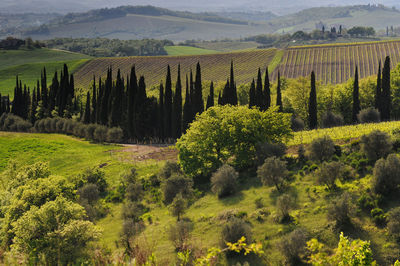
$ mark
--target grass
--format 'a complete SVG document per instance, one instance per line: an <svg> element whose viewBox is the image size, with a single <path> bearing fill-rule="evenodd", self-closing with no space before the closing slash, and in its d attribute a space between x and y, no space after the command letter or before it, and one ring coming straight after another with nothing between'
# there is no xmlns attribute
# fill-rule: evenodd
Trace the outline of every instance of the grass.
<svg viewBox="0 0 400 266"><path fill-rule="evenodd" d="M189 55L195 55L210 54L217 53L217 51L213 50L206 49L188 46L166 46L163 48L167 51L168 55L174 56Z"/></svg>
<svg viewBox="0 0 400 266"><path fill-rule="evenodd" d="M319 138L324 136L328 136L335 140L348 140L358 138L363 135L368 134L375 130L379 130L391 134L393 130L400 129L400 121L396 121L392 122L384 122L378 123L362 124L346 126L329 128L323 129L319 129L308 131L302 131L294 133L294 138L288 142L289 146L311 143L313 139Z"/></svg>
<svg viewBox="0 0 400 266"><path fill-rule="evenodd" d="M47 81L50 86L52 78L56 70L59 74L63 67L64 63L68 65L69 69L72 73L75 71L85 63L86 63L88 59L78 59L80 60L49 62L42 62L23 64L6 68L0 69L0 94L5 95L9 94L11 98L14 92L16 76L17 74L24 85L25 83L32 91L36 84L38 79L40 79L41 72L45 66L46 67L47 77Z"/></svg>

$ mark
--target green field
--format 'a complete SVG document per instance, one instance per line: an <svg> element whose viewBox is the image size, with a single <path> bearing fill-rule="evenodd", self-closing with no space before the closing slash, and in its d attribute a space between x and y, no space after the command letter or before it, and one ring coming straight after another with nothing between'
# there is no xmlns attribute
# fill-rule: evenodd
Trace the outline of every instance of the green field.
<svg viewBox="0 0 400 266"><path fill-rule="evenodd" d="M213 50L206 49L188 46L166 46L163 48L167 51L168 55L174 56L187 55L195 55L210 54L217 53L217 51Z"/></svg>
<svg viewBox="0 0 400 266"><path fill-rule="evenodd" d="M42 48L43 49L23 50L0 50L0 93L4 95L8 94L12 97L13 92L15 85L15 79L17 74L22 81L22 82L32 89L36 86L36 82L40 77L41 72L45 66L46 67L47 73L47 82L50 84L55 71L60 71L65 63L69 66L69 70L73 72L83 64L91 57L86 55L57 50L53 50Z"/></svg>

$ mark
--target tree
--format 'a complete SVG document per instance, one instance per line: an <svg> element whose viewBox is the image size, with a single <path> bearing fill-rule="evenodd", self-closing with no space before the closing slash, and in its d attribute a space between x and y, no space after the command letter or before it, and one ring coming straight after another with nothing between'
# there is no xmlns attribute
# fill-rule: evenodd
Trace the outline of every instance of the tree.
<svg viewBox="0 0 400 266"><path fill-rule="evenodd" d="M285 262L291 265L298 265L302 263L302 259L301 258L305 253L306 250L307 234L303 229L298 228L293 231L287 235L283 237L279 244L279 248L281 252L284 256L286 260Z"/></svg>
<svg viewBox="0 0 400 266"><path fill-rule="evenodd" d="M186 84L185 101L183 109L183 132L184 133L186 132L189 126L189 125L192 121L191 99L191 97L189 89L188 77L186 74Z"/></svg>
<svg viewBox="0 0 400 266"><path fill-rule="evenodd" d="M213 174L211 178L212 192L217 194L219 198L220 198L231 195L236 192L237 186L237 180L239 175L235 170L234 168L226 164L222 166L214 173Z"/></svg>
<svg viewBox="0 0 400 266"><path fill-rule="evenodd" d="M336 185L336 180L340 178L342 173L343 173L343 167L342 163L334 161L329 163L325 162L324 162L321 167L316 173L318 183L321 184L326 185L329 190L335 189Z"/></svg>
<svg viewBox="0 0 400 266"><path fill-rule="evenodd" d="M192 104L193 108L193 114L194 118L197 114L201 114L204 110L204 103L202 93L202 86L201 69L199 61L196 66L196 74L194 86L194 91L193 100L194 100Z"/></svg>
<svg viewBox="0 0 400 266"><path fill-rule="evenodd" d="M256 162L256 145L260 143L269 142L281 142L291 136L290 119L290 115L286 114L277 113L276 108L262 112L256 109L250 109L244 106L235 107L227 105L225 106L216 106L209 109L197 118L192 124L189 130L178 140L177 145L179 153L179 161L184 172L190 176L203 175L207 176L213 172L229 160L230 164L237 169L244 169L252 165Z"/></svg>
<svg viewBox="0 0 400 266"><path fill-rule="evenodd" d="M97 109L97 97L96 80L94 75L93 80L93 85L92 102L91 119L91 123L96 123L97 117L96 119Z"/></svg>
<svg viewBox="0 0 400 266"><path fill-rule="evenodd" d="M173 101L172 118L172 123L173 137L176 139L180 137L182 133L182 87L181 82L180 65L178 65L178 75L177 79L175 92Z"/></svg>
<svg viewBox="0 0 400 266"><path fill-rule="evenodd" d="M347 192L345 192L345 193L340 196L339 196L334 200L332 202L328 207L328 211L327 216L328 220L335 222L335 224L336 228L341 229L342 229L346 226L351 225L351 217L353 216L355 207L354 206L352 202L351 195Z"/></svg>
<svg viewBox="0 0 400 266"><path fill-rule="evenodd" d="M382 76L382 83L381 104L381 119L382 121L386 121L390 120L391 102L391 98L390 77L390 58L388 55L385 60Z"/></svg>
<svg viewBox="0 0 400 266"><path fill-rule="evenodd" d="M372 189L375 193L382 195L390 195L390 194L398 191L398 187L400 184L400 159L395 154L391 154L385 159L381 159L377 161L375 165L373 170Z"/></svg>
<svg viewBox="0 0 400 266"><path fill-rule="evenodd" d="M272 186L276 186L277 191L281 191L282 188L289 177L289 174L287 170L286 162L278 158L273 156L266 159L263 165L260 166L257 170L257 175L258 177L264 185Z"/></svg>
<svg viewBox="0 0 400 266"><path fill-rule="evenodd" d="M271 97L269 76L268 67L266 69L264 85L264 89L265 105L265 110L267 110L271 105Z"/></svg>
<svg viewBox="0 0 400 266"><path fill-rule="evenodd" d="M258 71L256 87L255 95L256 97L256 106L261 110L265 110L264 101L263 89L262 86L263 86L262 82L261 71L259 67Z"/></svg>
<svg viewBox="0 0 400 266"><path fill-rule="evenodd" d="M158 133L161 140L164 140L165 135L164 132L165 127L164 124L164 88L162 83L161 82L159 89L159 101L158 108L159 106L158 116L158 123L159 131Z"/></svg>
<svg viewBox="0 0 400 266"><path fill-rule="evenodd" d="M135 104L135 100L138 88L137 79L135 68L135 66L132 66L130 74L129 85L127 89L127 120L128 134L132 139L135 135ZM160 98L160 102L164 99Z"/></svg>
<svg viewBox="0 0 400 266"><path fill-rule="evenodd" d="M170 66L168 65L167 69L167 73L165 86L165 90L164 111L164 122L165 130L164 128L165 137L169 138L172 137L172 96L173 98L172 92L172 88L171 75Z"/></svg>
<svg viewBox="0 0 400 266"><path fill-rule="evenodd" d="M311 87L309 101L309 128L312 129L313 129L317 128L318 123L317 118L317 99L316 90L315 79L315 75L314 70L311 74Z"/></svg>
<svg viewBox="0 0 400 266"><path fill-rule="evenodd" d="M210 89L210 93L207 99L207 102L206 109L208 109L213 106L214 106L214 86L213 82L211 82Z"/></svg>
<svg viewBox="0 0 400 266"><path fill-rule="evenodd" d="M281 93L281 86L280 73L278 70L278 78L277 91L276 106L280 107L278 108L279 112L283 112L282 96Z"/></svg>
<svg viewBox="0 0 400 266"><path fill-rule="evenodd" d="M46 264L72 264L79 259L90 241L97 240L101 234L101 230L88 221L85 221L85 212L83 207L62 197L46 203L40 207L33 207L17 220L13 231L15 235L13 248L28 255L33 261L40 262L40 257L44 258Z"/></svg>
<svg viewBox="0 0 400 266"><path fill-rule="evenodd" d="M381 61L379 61L379 67L377 77L377 83L375 97L375 109L377 109L380 113L381 111L381 101L382 87L382 83L381 66Z"/></svg>
<svg viewBox="0 0 400 266"><path fill-rule="evenodd" d="M369 160L374 161L387 156L391 151L393 146L391 140L390 135L384 132L377 130L376 130L367 135L363 135L360 140L361 146L361 151L366 155Z"/></svg>
<svg viewBox="0 0 400 266"><path fill-rule="evenodd" d="M89 124L91 119L91 115L90 98L90 93L88 90L86 100L85 111L83 119L83 121L85 124Z"/></svg>
<svg viewBox="0 0 400 266"><path fill-rule="evenodd" d="M174 199L170 207L172 215L177 217L177 220L180 221L180 218L181 216L185 211L187 204L186 200L181 196L183 195L179 193Z"/></svg>
<svg viewBox="0 0 400 266"><path fill-rule="evenodd" d="M307 154L310 158L310 159L321 162L324 161L328 160L334 155L335 151L335 145L333 141L330 137L326 136L325 136L321 138L314 139L310 145L307 149Z"/></svg>
<svg viewBox="0 0 400 266"><path fill-rule="evenodd" d="M358 71L358 67L356 66L354 82L353 89L353 100L352 117L352 121L353 123L357 123L358 119L357 120L357 115L358 115L361 109L360 105L359 94L359 88Z"/></svg>
<svg viewBox="0 0 400 266"><path fill-rule="evenodd" d="M236 105L238 104L238 100L237 93L236 85L234 77L234 70L233 61L231 61L230 78L230 83L229 81L230 87L230 93L232 97L230 104L232 105Z"/></svg>
<svg viewBox="0 0 400 266"><path fill-rule="evenodd" d="M249 108L251 108L255 106L256 106L256 96L255 87L255 83L254 78L253 80L250 87L249 96Z"/></svg>
<svg viewBox="0 0 400 266"><path fill-rule="evenodd" d="M161 189L163 194L163 199L165 204L170 204L178 194L180 194L185 198L190 198L192 194L193 181L190 179L178 174L172 176L166 180L163 181L161 185Z"/></svg>

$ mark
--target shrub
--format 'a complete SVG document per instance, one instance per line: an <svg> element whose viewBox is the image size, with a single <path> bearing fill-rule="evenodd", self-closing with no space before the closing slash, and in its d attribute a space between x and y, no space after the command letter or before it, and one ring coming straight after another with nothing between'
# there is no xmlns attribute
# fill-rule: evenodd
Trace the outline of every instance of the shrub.
<svg viewBox="0 0 400 266"><path fill-rule="evenodd" d="M135 182L133 183L128 183L126 186L125 192L125 196L128 200L133 201L140 201L143 199L144 193L142 184L138 183L140 182Z"/></svg>
<svg viewBox="0 0 400 266"><path fill-rule="evenodd" d="M97 125L97 126L94 132L94 139L99 142L101 143L105 141L107 137L107 133L108 131L107 127L101 125Z"/></svg>
<svg viewBox="0 0 400 266"><path fill-rule="evenodd" d="M360 141L361 145L361 151L366 155L369 160L374 161L387 156L391 151L392 149L392 142L390 137L387 133L377 130L376 130L367 135L362 136Z"/></svg>
<svg viewBox="0 0 400 266"><path fill-rule="evenodd" d="M336 228L341 229L346 226L351 225L351 217L353 216L354 212L354 207L352 203L351 195L350 194L346 192L337 198L332 202L328 208L328 220L335 222L335 224Z"/></svg>
<svg viewBox="0 0 400 266"><path fill-rule="evenodd" d="M113 128L108 129L107 134L107 141L110 142L118 143L122 141L123 137L123 132L121 128L117 127L113 127Z"/></svg>
<svg viewBox="0 0 400 266"><path fill-rule="evenodd" d="M383 195L387 195L393 192L398 191L398 187L400 183L400 160L397 155L391 154L385 159L381 159L377 161L374 167L373 174L372 185L372 189L375 193Z"/></svg>
<svg viewBox="0 0 400 266"><path fill-rule="evenodd" d="M380 115L379 111L373 108L368 108L360 111L360 112L357 116L359 122L362 123L376 123L380 122Z"/></svg>
<svg viewBox="0 0 400 266"><path fill-rule="evenodd" d="M330 137L326 136L324 136L324 137L316 139L314 139L308 147L307 150L307 156L311 159L315 161L320 161L320 162L328 160L335 154L335 145L333 141Z"/></svg>
<svg viewBox="0 0 400 266"><path fill-rule="evenodd" d="M389 213L388 217L388 221L387 226L389 234L398 242L400 242L400 207L399 207L392 209Z"/></svg>
<svg viewBox="0 0 400 266"><path fill-rule="evenodd" d="M106 191L107 187L107 183L105 179L105 173L101 169L95 168L88 168L81 174L76 177L75 178L75 183L77 188L83 187L86 184L93 184L97 185L97 187L100 193L104 193Z"/></svg>
<svg viewBox="0 0 400 266"><path fill-rule="evenodd" d="M254 202L257 209L260 209L264 207L264 204L263 199L264 198L260 197L256 199L255 198Z"/></svg>
<svg viewBox="0 0 400 266"><path fill-rule="evenodd" d="M99 190L97 185L92 183L89 183L78 189L77 194L78 196L79 194L79 199L82 201L87 201L87 203L91 205L95 203L99 198Z"/></svg>
<svg viewBox="0 0 400 266"><path fill-rule="evenodd" d="M235 170L234 168L228 165L223 165L212 175L211 180L212 192L217 194L219 198L220 198L231 195L235 193L237 188L237 180L239 175Z"/></svg>
<svg viewBox="0 0 400 266"><path fill-rule="evenodd" d="M256 149L258 164L259 165L263 164L266 159L271 157L275 157L280 158L284 156L286 152L287 148L283 143L269 143L265 142L267 143L257 144Z"/></svg>
<svg viewBox="0 0 400 266"><path fill-rule="evenodd" d="M144 205L140 204L141 203L134 202L127 200L123 205L122 211L122 215L124 220L132 220L135 222L139 222L142 220L141 217L147 210Z"/></svg>
<svg viewBox="0 0 400 266"><path fill-rule="evenodd" d="M85 137L86 139L90 140L94 140L94 133L96 129L97 125L95 124L89 124L86 126Z"/></svg>
<svg viewBox="0 0 400 266"><path fill-rule="evenodd" d="M20 117L9 113L5 113L1 115L0 120L0 130L4 131L21 132L27 132L32 128L32 124L29 122L24 120Z"/></svg>
<svg viewBox="0 0 400 266"><path fill-rule="evenodd" d="M280 213L280 221L282 222L286 222L290 220L291 218L289 213L292 208L294 204L292 197L288 194L283 194L277 198L277 208Z"/></svg>
<svg viewBox="0 0 400 266"><path fill-rule="evenodd" d="M294 131L300 131L304 130L305 126L305 125L304 121L300 118L298 117L292 116L291 121L291 129Z"/></svg>
<svg viewBox="0 0 400 266"><path fill-rule="evenodd" d="M335 189L336 185L335 183L338 178L340 178L343 172L343 164L339 162L334 161L329 163L325 162L323 163L320 168L316 173L317 177L317 182L320 184L326 185L329 190Z"/></svg>
<svg viewBox="0 0 400 266"><path fill-rule="evenodd" d="M386 217L384 211L382 209L378 208L375 208L371 210L371 216L373 220L376 225L380 226L384 225L386 221Z"/></svg>
<svg viewBox="0 0 400 266"><path fill-rule="evenodd" d="M269 186L275 186L278 191L281 191L282 187L283 187L285 182L289 179L289 174L286 167L286 162L275 157L271 157L267 159L266 159L263 165L261 166L257 169L257 175L260 179L263 184Z"/></svg>
<svg viewBox="0 0 400 266"><path fill-rule="evenodd" d="M235 243L244 236L246 239L246 243L248 244L252 242L252 234L250 226L244 221L242 219L236 218L232 218L226 223L222 229L220 243L221 247L226 247L227 242L231 243Z"/></svg>
<svg viewBox="0 0 400 266"><path fill-rule="evenodd" d="M182 171L179 164L177 162L167 161L166 162L164 166L163 166L158 174L158 176L160 180L164 180L169 178L174 174L182 174Z"/></svg>
<svg viewBox="0 0 400 266"><path fill-rule="evenodd" d="M307 244L307 233L302 229L296 229L287 235L280 241L279 246L281 252L285 258L286 264L291 265L297 265L302 264L302 256L305 253Z"/></svg>
<svg viewBox="0 0 400 266"><path fill-rule="evenodd" d="M163 193L163 197L164 201L166 204L170 204L176 196L177 194L181 193L184 198L188 198L191 197L192 193L193 182L192 180L181 175L176 175L172 176L168 179L163 181L162 186L161 184L161 189Z"/></svg>
<svg viewBox="0 0 400 266"><path fill-rule="evenodd" d="M123 224L122 232L123 238L126 242L129 241L129 238L136 236L141 232L143 231L145 227L143 222L142 221L138 221L138 222L132 219L124 219Z"/></svg>
<svg viewBox="0 0 400 266"><path fill-rule="evenodd" d="M325 128L335 127L343 125L344 121L342 116L340 114L336 114L329 111L324 114L323 114L321 122L322 123L322 127Z"/></svg>
<svg viewBox="0 0 400 266"><path fill-rule="evenodd" d="M177 220L180 221L180 219L181 215L185 212L187 205L187 203L185 199L183 198L181 193L180 193L176 195L170 207L172 215L177 217Z"/></svg>
<svg viewBox="0 0 400 266"><path fill-rule="evenodd" d="M191 232L193 229L193 225L190 221L178 221L175 225L171 225L169 228L169 239L173 244L175 248L176 251L185 251L189 249L189 241L191 236Z"/></svg>

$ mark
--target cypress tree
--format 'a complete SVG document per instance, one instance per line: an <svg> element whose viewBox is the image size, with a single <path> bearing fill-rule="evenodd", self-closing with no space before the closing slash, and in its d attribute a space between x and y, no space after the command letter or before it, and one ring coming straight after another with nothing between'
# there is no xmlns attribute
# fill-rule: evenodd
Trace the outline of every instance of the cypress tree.
<svg viewBox="0 0 400 266"><path fill-rule="evenodd" d="M30 120L32 124L34 123L36 119L35 120L36 114L36 109L38 104L37 100L36 96L37 97L36 89L35 87L32 93L31 107L30 116ZM1 102L1 98L0 96L0 100Z"/></svg>
<svg viewBox="0 0 400 266"><path fill-rule="evenodd" d="M146 108L147 108L147 100L145 79L142 75L139 79L138 86L138 90L135 99L135 106L136 110L135 112L136 120L135 118L136 123L135 126L136 138L140 140L145 138L143 137L145 137L149 127L148 122L153 123L155 122L153 121L148 121L147 117L149 115Z"/></svg>
<svg viewBox="0 0 400 266"><path fill-rule="evenodd" d="M42 73L41 80L41 95L42 105L45 110L46 110L45 113L47 112L48 108L48 95L47 82L46 69L44 68Z"/></svg>
<svg viewBox="0 0 400 266"><path fill-rule="evenodd" d="M168 65L167 69L167 73L165 86L165 90L164 111L164 122L165 130L164 128L165 135L168 139L169 138L173 137L172 130L172 96L173 98L172 91L172 86L171 77L170 66Z"/></svg>
<svg viewBox="0 0 400 266"><path fill-rule="evenodd" d="M1 93L0 94L0 116L4 113L3 100Z"/></svg>
<svg viewBox="0 0 400 266"><path fill-rule="evenodd" d="M223 105L232 104L233 102L233 96L230 89L231 88L229 79L227 79L225 86L222 93L221 102L220 104Z"/></svg>
<svg viewBox="0 0 400 266"><path fill-rule="evenodd" d="M97 117L96 119L97 111L97 96L96 79L94 75L93 80L93 86L92 95L92 99L91 108L92 106L91 115L91 123L96 123Z"/></svg>
<svg viewBox="0 0 400 266"><path fill-rule="evenodd" d="M265 108L264 110L267 110L271 105L271 95L270 88L269 73L268 68L267 66L265 75L264 90Z"/></svg>
<svg viewBox="0 0 400 266"><path fill-rule="evenodd" d="M186 74L186 84L185 101L183 109L183 133L185 133L189 125L192 121L191 101L191 97L189 87L188 77Z"/></svg>
<svg viewBox="0 0 400 266"><path fill-rule="evenodd" d="M352 122L355 123L357 122L357 116L359 113L361 109L360 107L359 92L359 86L358 71L358 67L356 66L354 82L353 89L353 101L352 118Z"/></svg>
<svg viewBox="0 0 400 266"><path fill-rule="evenodd" d="M135 100L138 89L138 86L136 73L135 66L132 66L130 74L129 85L128 90L128 94L127 99L128 97L127 108L128 108L127 113L127 119L128 135L132 138L134 138L135 134Z"/></svg>
<svg viewBox="0 0 400 266"><path fill-rule="evenodd" d="M221 92L219 92L218 99L218 105L223 105L223 100L222 99Z"/></svg>
<svg viewBox="0 0 400 266"><path fill-rule="evenodd" d="M199 61L196 66L196 74L194 88L194 94L195 92L194 99L195 101L193 102L194 114L194 118L197 114L201 114L204 110L204 103L202 95L202 86L201 69Z"/></svg>
<svg viewBox="0 0 400 266"><path fill-rule="evenodd" d="M112 82L112 70L113 69L109 68L107 70L107 75L104 86L104 93L101 102L101 113L100 118L101 124L106 125L108 121L108 111L109 107L108 105L111 92Z"/></svg>
<svg viewBox="0 0 400 266"><path fill-rule="evenodd" d="M314 71L312 71L311 76L311 87L309 101L309 128L312 129L316 129L318 121L317 120L317 97L316 92L315 75Z"/></svg>
<svg viewBox="0 0 400 266"><path fill-rule="evenodd" d="M113 87L112 93L110 99L110 104L111 102L108 124L109 127L121 127L122 125L123 117L123 113L122 109L124 93L124 82L121 76L120 69L118 69L117 74L117 79L114 86Z"/></svg>
<svg viewBox="0 0 400 266"><path fill-rule="evenodd" d="M96 105L97 105L96 110L96 122L97 124L101 124L101 115L102 101L104 92L103 91L103 87L101 79L101 77L99 77L98 86L98 95Z"/></svg>
<svg viewBox="0 0 400 266"><path fill-rule="evenodd" d="M182 86L181 82L180 65L178 65L178 73L175 92L173 102L172 119L172 123L173 137L177 139L181 136L182 132Z"/></svg>
<svg viewBox="0 0 400 266"><path fill-rule="evenodd" d="M231 61L230 78L229 84L230 86L229 101L228 103L232 105L237 105L238 103L237 90L234 78L234 70L233 61Z"/></svg>
<svg viewBox="0 0 400 266"><path fill-rule="evenodd" d="M381 105L381 119L384 121L389 121L390 119L391 104L391 100L390 75L390 58L388 55L385 60L384 67L382 73L382 84Z"/></svg>
<svg viewBox="0 0 400 266"><path fill-rule="evenodd" d="M206 109L210 108L210 107L214 106L214 87L213 82L211 82L210 89L210 93L207 99L207 104Z"/></svg>
<svg viewBox="0 0 400 266"><path fill-rule="evenodd" d="M255 82L253 78L253 81L252 81L249 93L249 108L251 108L255 106L256 106L256 95Z"/></svg>
<svg viewBox="0 0 400 266"><path fill-rule="evenodd" d="M379 67L377 77L377 84L375 96L375 109L377 109L380 113L381 111L381 100L382 82L381 65L381 61L379 61Z"/></svg>
<svg viewBox="0 0 400 266"><path fill-rule="evenodd" d="M256 87L256 94L255 92L256 99L256 106L261 110L265 109L264 108L264 98L263 93L262 82L261 71L259 67L258 71Z"/></svg>
<svg viewBox="0 0 400 266"><path fill-rule="evenodd" d="M164 88L162 83L160 83L159 94L159 105L158 118L159 124L158 122L159 132L159 138L162 140L164 140L165 135L164 134Z"/></svg>
<svg viewBox="0 0 400 266"><path fill-rule="evenodd" d="M279 108L278 112L283 112L282 96L281 93L281 86L280 73L278 70L278 76L277 93L276 104Z"/></svg>
<svg viewBox="0 0 400 266"><path fill-rule="evenodd" d="M91 96L90 98L90 93L88 90L86 100L85 110L83 118L83 123L87 124L90 123L91 119L91 108L90 104Z"/></svg>
<svg viewBox="0 0 400 266"><path fill-rule="evenodd" d="M50 112L55 109L56 105L56 101L57 95L59 92L59 85L57 72L55 72L50 89L49 94L49 110ZM59 113L59 110L58 111Z"/></svg>
<svg viewBox="0 0 400 266"><path fill-rule="evenodd" d="M37 102L41 101L41 93L39 80L37 80L36 93L37 93L36 98Z"/></svg>

